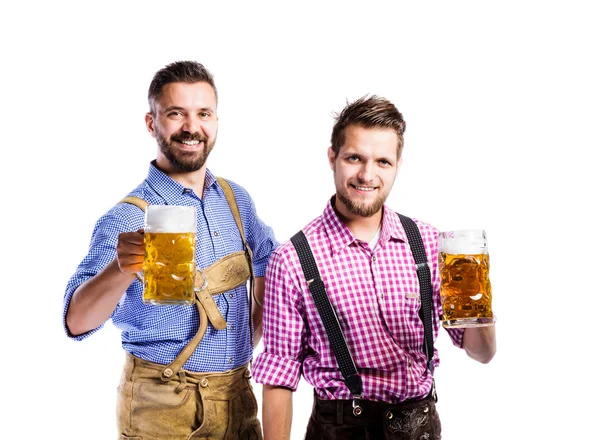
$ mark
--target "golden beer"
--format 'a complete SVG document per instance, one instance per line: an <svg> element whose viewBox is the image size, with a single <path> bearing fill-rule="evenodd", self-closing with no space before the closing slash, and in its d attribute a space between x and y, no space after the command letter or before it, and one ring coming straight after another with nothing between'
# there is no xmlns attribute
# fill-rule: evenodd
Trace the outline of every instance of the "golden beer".
<svg viewBox="0 0 600 440"><path fill-rule="evenodd" d="M195 260L196 238L196 208L189 206L159 205L149 205L146 211L144 231L145 258L143 264L143 301L148 304L163 305L188 305L193 304L195 299L194 284L196 268Z"/></svg>
<svg viewBox="0 0 600 440"><path fill-rule="evenodd" d="M443 311L442 320L443 327L470 327L491 325L493 321L491 284L489 278L489 256L487 252L487 242L484 231L455 231L440 234L439 268L441 279L441 298Z"/></svg>
<svg viewBox="0 0 600 440"><path fill-rule="evenodd" d="M144 290L143 299L145 303L160 304L194 304L195 251L195 233L189 232L185 233L144 233L145 257L143 266L144 280Z"/></svg>

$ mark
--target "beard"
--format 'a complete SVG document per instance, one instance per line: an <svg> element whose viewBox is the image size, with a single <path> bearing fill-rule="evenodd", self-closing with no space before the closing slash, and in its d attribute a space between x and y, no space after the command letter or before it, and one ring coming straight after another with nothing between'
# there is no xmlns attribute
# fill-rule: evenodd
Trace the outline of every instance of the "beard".
<svg viewBox="0 0 600 440"><path fill-rule="evenodd" d="M350 199L347 191L338 189L336 192L336 197L340 200L350 213L363 217L371 217L380 211L384 204L387 198L387 194L380 194L374 201L369 204L365 202L358 202Z"/></svg>
<svg viewBox="0 0 600 440"><path fill-rule="evenodd" d="M170 135L169 141L160 130L156 130L156 140L161 152L174 167L183 172L193 172L202 168L205 164L208 157L214 146L216 139L209 140L209 138L198 133L193 134L186 132L179 134ZM192 141L196 140L203 143L203 148L198 151L180 151L173 142Z"/></svg>

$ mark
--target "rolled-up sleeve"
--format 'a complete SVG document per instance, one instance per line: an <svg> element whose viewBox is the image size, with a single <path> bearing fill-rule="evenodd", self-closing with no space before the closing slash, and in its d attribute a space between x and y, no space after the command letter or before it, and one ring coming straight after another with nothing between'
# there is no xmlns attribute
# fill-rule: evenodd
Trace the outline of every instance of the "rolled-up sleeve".
<svg viewBox="0 0 600 440"><path fill-rule="evenodd" d="M63 328L67 336L73 340L80 341L87 338L103 327L103 324L81 335L72 335L69 330L66 324L66 316L72 296L79 286L97 274L116 257L116 247L120 233L132 230L131 226L117 216L108 214L98 220L93 231L88 253L79 266L69 281L67 285L63 303Z"/></svg>
<svg viewBox="0 0 600 440"><path fill-rule="evenodd" d="M276 239L272 228L268 226L258 217L254 202L246 190L240 186L230 181L236 198L244 226L244 230L247 241L253 253L253 264L254 274L257 278L265 276L267 264L272 252L277 248L279 244Z"/></svg>
<svg viewBox="0 0 600 440"><path fill-rule="evenodd" d="M305 338L306 331L303 316L304 304L296 281L290 274L289 269L292 265L276 250L268 262L265 278L265 296L263 317L264 339L264 350L256 359L253 369L253 377L258 383L296 390L301 376L301 368L304 355L302 342Z"/></svg>

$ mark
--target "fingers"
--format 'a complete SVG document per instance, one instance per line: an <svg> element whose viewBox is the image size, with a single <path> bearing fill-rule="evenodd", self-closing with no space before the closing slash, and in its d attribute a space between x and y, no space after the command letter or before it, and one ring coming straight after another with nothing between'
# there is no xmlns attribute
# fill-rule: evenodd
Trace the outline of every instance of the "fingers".
<svg viewBox="0 0 600 440"><path fill-rule="evenodd" d="M144 241L143 230L139 230L135 232L126 232L119 235L117 246L117 258L119 267L122 272L128 274L133 274L142 270L142 266L144 258Z"/></svg>

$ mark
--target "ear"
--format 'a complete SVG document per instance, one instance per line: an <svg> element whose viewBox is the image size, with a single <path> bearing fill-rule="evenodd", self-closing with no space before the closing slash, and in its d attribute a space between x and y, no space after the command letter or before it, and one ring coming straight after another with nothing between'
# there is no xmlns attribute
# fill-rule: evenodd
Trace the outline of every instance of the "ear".
<svg viewBox="0 0 600 440"><path fill-rule="evenodd" d="M334 150L330 147L328 149L328 158L330 166L331 169L334 170L335 154Z"/></svg>
<svg viewBox="0 0 600 440"><path fill-rule="evenodd" d="M156 137L155 132L154 123L154 119L151 113L149 111L145 116L145 121L147 128L148 131L152 137Z"/></svg>

